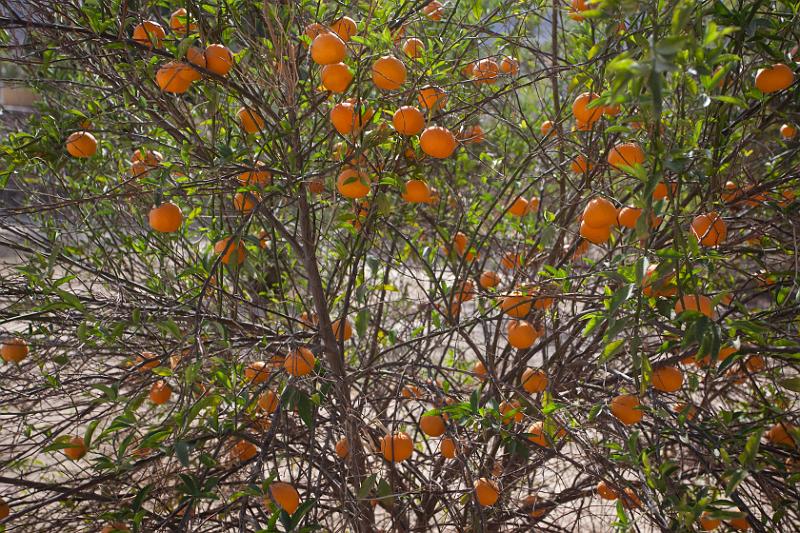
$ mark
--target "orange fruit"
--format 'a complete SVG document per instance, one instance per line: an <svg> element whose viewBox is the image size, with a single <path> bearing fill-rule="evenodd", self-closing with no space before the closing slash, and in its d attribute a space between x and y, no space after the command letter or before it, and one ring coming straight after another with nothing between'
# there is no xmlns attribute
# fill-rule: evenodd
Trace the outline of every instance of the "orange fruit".
<svg viewBox="0 0 800 533"><path fill-rule="evenodd" d="M487 370L485 366L482 362L478 361L473 367L473 372L480 381L485 381L487 374Z"/></svg>
<svg viewBox="0 0 800 533"><path fill-rule="evenodd" d="M346 437L342 437L335 445L335 452L337 456L341 459L346 458L349 454L349 445L348 441Z"/></svg>
<svg viewBox="0 0 800 533"><path fill-rule="evenodd" d="M398 432L393 434L384 436L380 442L380 450L385 460L392 462L401 462L410 458L413 451L413 441L406 433Z"/></svg>
<svg viewBox="0 0 800 533"><path fill-rule="evenodd" d="M237 117L241 127L247 134L256 134L263 130L265 126L265 122L262 116L256 110L242 106L237 112Z"/></svg>
<svg viewBox="0 0 800 533"><path fill-rule="evenodd" d="M778 63L758 70L755 79L755 85L757 89L766 94L777 92L785 89L792 85L794 78L794 73L790 67L782 63Z"/></svg>
<svg viewBox="0 0 800 533"><path fill-rule="evenodd" d="M353 79L353 75L351 69L344 63L340 62L325 65L321 71L321 81L323 86L329 91L336 93L341 93L346 91Z"/></svg>
<svg viewBox="0 0 800 533"><path fill-rule="evenodd" d="M508 341L510 345L517 349L526 349L533 345L536 340L541 334L533 325L526 321L522 320L513 320L509 322L507 329Z"/></svg>
<svg viewBox="0 0 800 533"><path fill-rule="evenodd" d="M636 395L619 395L612 399L610 406L612 414L625 425L631 425L640 422L643 418L643 411L639 410L640 402Z"/></svg>
<svg viewBox="0 0 800 533"><path fill-rule="evenodd" d="M746 369L751 373L756 373L765 369L766 368L766 364L762 356L757 355L753 355L748 358L745 363Z"/></svg>
<svg viewBox="0 0 800 533"><path fill-rule="evenodd" d="M322 33L330 32L330 30L321 24L317 23L311 23L304 28L304 33L311 41L315 38Z"/></svg>
<svg viewBox="0 0 800 533"><path fill-rule="evenodd" d="M227 75L233 66L233 56L230 50L225 46L221 44L211 44L205 49L206 69L209 71L223 77Z"/></svg>
<svg viewBox="0 0 800 533"><path fill-rule="evenodd" d="M492 84L496 82L499 72L499 66L494 60L486 58L488 59L483 59L476 62L473 67L472 72L473 81L477 84Z"/></svg>
<svg viewBox="0 0 800 533"><path fill-rule="evenodd" d="M140 372L144 372L148 370L151 370L159 366L160 366L160 358L155 354L151 352L143 352L136 357L136 364Z"/></svg>
<svg viewBox="0 0 800 533"><path fill-rule="evenodd" d="M457 446L455 440L449 437L443 437L440 443L440 453L444 458L451 459L455 457L457 452Z"/></svg>
<svg viewBox="0 0 800 533"><path fill-rule="evenodd" d="M694 218L691 224L691 232L702 246L716 246L723 242L727 236L727 225L717 212L713 211L707 214L701 214Z"/></svg>
<svg viewBox="0 0 800 533"><path fill-rule="evenodd" d="M516 268L521 265L522 261L520 255L512 252L506 252L501 259L501 266L505 269L512 270Z"/></svg>
<svg viewBox="0 0 800 533"><path fill-rule="evenodd" d="M501 280L500 276L496 272L492 271L484 271L481 275L479 279L479 283L482 288L487 289L495 287L500 284Z"/></svg>
<svg viewBox="0 0 800 533"><path fill-rule="evenodd" d="M785 422L780 422L773 425L766 433L766 437L769 442L775 445L785 446L795 448L798 446L798 437L793 437L792 433L797 433L798 429L795 425Z"/></svg>
<svg viewBox="0 0 800 533"><path fill-rule="evenodd" d="M462 127L459 132L457 139L461 142L471 144L475 144L483 142L485 139L484 131L480 125L474 125L467 127Z"/></svg>
<svg viewBox="0 0 800 533"><path fill-rule="evenodd" d="M597 197L588 202L583 212L583 223L594 228L610 227L616 222L618 214L617 210L613 203L606 199L601 197Z"/></svg>
<svg viewBox="0 0 800 533"><path fill-rule="evenodd" d="M309 191L313 194L320 194L325 191L325 185L323 179L312 179L308 181L307 180L306 185Z"/></svg>
<svg viewBox="0 0 800 533"><path fill-rule="evenodd" d="M310 49L312 60L319 65L327 65L342 62L346 56L346 44L337 34L325 32L318 35L313 39Z"/></svg>
<svg viewBox="0 0 800 533"><path fill-rule="evenodd" d="M372 64L372 78L373 82L379 89L386 90L398 90L406 80L407 72L403 62L391 55L387 55L381 57Z"/></svg>
<svg viewBox="0 0 800 533"><path fill-rule="evenodd" d="M29 353L29 347L26 341L21 338L17 337L6 340L0 347L0 356L4 361L9 362L19 363L27 357Z"/></svg>
<svg viewBox="0 0 800 533"><path fill-rule="evenodd" d="M677 367L667 366L654 370L652 376L652 386L657 390L670 393L678 391L681 387L683 383L683 374Z"/></svg>
<svg viewBox="0 0 800 533"><path fill-rule="evenodd" d="M436 0L433 0L423 7L423 12L430 20L437 21L441 20L444 14L444 8L442 4Z"/></svg>
<svg viewBox="0 0 800 533"><path fill-rule="evenodd" d="M620 105L608 105L603 107L603 114L610 117L614 117L618 115L621 111L621 109Z"/></svg>
<svg viewBox="0 0 800 533"><path fill-rule="evenodd" d="M520 217L524 216L528 211L528 201L524 197L520 196L515 199L511 205L507 210L506 213L513 216Z"/></svg>
<svg viewBox="0 0 800 533"><path fill-rule="evenodd" d="M93 156L97 150L97 141L91 133L84 131L78 131L69 135L66 141L66 148L68 153L74 157L79 158L87 158Z"/></svg>
<svg viewBox="0 0 800 533"><path fill-rule="evenodd" d="M424 43L420 39L416 38L408 38L403 44L402 48L405 54L411 58L417 58L421 57L425 49Z"/></svg>
<svg viewBox="0 0 800 533"><path fill-rule="evenodd" d="M428 85L423 87L419 90L417 98L420 105L425 109L432 111L443 109L447 101L447 95L445 91L437 86L432 86Z"/></svg>
<svg viewBox="0 0 800 533"><path fill-rule="evenodd" d="M348 319L338 319L333 321L331 325L334 336L338 341L347 341L352 337L353 331L352 325Z"/></svg>
<svg viewBox="0 0 800 533"><path fill-rule="evenodd" d="M404 200L410 203L427 203L430 199L430 190L427 184L420 180L413 179L406 182L404 186L404 190L402 196Z"/></svg>
<svg viewBox="0 0 800 533"><path fill-rule="evenodd" d="M166 33L162 26L156 22L147 20L134 27L132 37L133 40L139 44L149 47L161 48L163 39L166 37Z"/></svg>
<svg viewBox="0 0 800 533"><path fill-rule="evenodd" d="M541 420L530 425L526 431L528 440L533 443L545 448L549 448L550 444L544 428L544 424Z"/></svg>
<svg viewBox="0 0 800 533"><path fill-rule="evenodd" d="M739 187L735 182L731 181L727 181L724 186L724 191L721 196L723 201L727 203L733 202L739 199L741 195L741 191Z"/></svg>
<svg viewBox="0 0 800 533"><path fill-rule="evenodd" d="M353 168L347 168L340 173L337 179L337 189L342 196L353 199L363 198L369 194L371 189L370 184L370 180L368 176Z"/></svg>
<svg viewBox="0 0 800 533"><path fill-rule="evenodd" d="M680 314L686 311L697 311L710 318L713 316L713 308L711 299L703 295L695 294L693 295L684 295L677 300L674 306L675 313Z"/></svg>
<svg viewBox="0 0 800 533"><path fill-rule="evenodd" d="M177 94L181 94L186 92L194 79L196 71L191 67L182 62L172 61L160 67L156 74L156 82L161 90L168 93Z"/></svg>
<svg viewBox="0 0 800 533"><path fill-rule="evenodd" d="M554 123L551 120L547 120L542 123L540 127L540 131L543 136L547 136L548 135L552 132L554 127Z"/></svg>
<svg viewBox="0 0 800 533"><path fill-rule="evenodd" d="M259 396L257 403L258 407L263 410L270 414L275 412L279 406L280 400L277 394L271 390L267 390Z"/></svg>
<svg viewBox="0 0 800 533"><path fill-rule="evenodd" d="M643 151L637 143L629 142L631 143L621 143L614 146L609 152L607 158L609 165L618 170L622 170L623 165L632 167L638 164L643 164L645 160L645 156Z"/></svg>
<svg viewBox="0 0 800 533"><path fill-rule="evenodd" d="M244 214L250 213L261 201L261 197L258 193L244 192L245 193L239 192L234 195L233 201L233 205L236 210Z"/></svg>
<svg viewBox="0 0 800 533"><path fill-rule="evenodd" d="M258 449L254 444L246 440L241 439L232 446L230 454L233 460L239 462L246 462L252 459L258 455Z"/></svg>
<svg viewBox="0 0 800 533"><path fill-rule="evenodd" d="M455 150L457 146L457 141L451 131L446 128L439 126L428 126L422 133L420 137L420 148L427 154L435 158L442 159L449 157Z"/></svg>
<svg viewBox="0 0 800 533"><path fill-rule="evenodd" d="M635 509L641 507L642 503L639 497L634 493L633 489L629 488L625 488L621 496L620 500L624 508L629 509Z"/></svg>
<svg viewBox="0 0 800 533"><path fill-rule="evenodd" d="M589 110L588 106L590 102L600 97L596 93L584 92L575 98L572 107L573 115L578 121L590 124L595 122L601 118L603 110L602 107L595 107Z"/></svg>
<svg viewBox="0 0 800 533"><path fill-rule="evenodd" d="M151 209L148 216L149 220L149 224L152 229L158 232L167 233L177 232L181 227L183 218L181 208L172 202L167 202Z"/></svg>
<svg viewBox="0 0 800 533"><path fill-rule="evenodd" d="M394 114L392 119L393 127L399 134L407 136L416 135L420 133L424 128L425 124L425 119L423 114L418 108L411 106L401 106Z"/></svg>
<svg viewBox="0 0 800 533"><path fill-rule="evenodd" d="M427 415L421 417L419 425L422 432L428 436L435 437L441 436L446 431L445 423L443 417L439 415Z"/></svg>
<svg viewBox="0 0 800 533"><path fill-rule="evenodd" d="M574 173L579 174L583 174L591 170L592 166L588 162L584 155L578 155L571 161L570 166L570 170Z"/></svg>
<svg viewBox="0 0 800 533"><path fill-rule="evenodd" d="M510 316L516 318L525 318L530 312L532 305L532 300L530 296L524 295L518 291L514 291L509 295L505 296L500 299L500 306L501 310Z"/></svg>
<svg viewBox="0 0 800 533"><path fill-rule="evenodd" d="M718 528L721 524L721 521L710 517L709 514L704 512L702 516L699 518L699 522L700 528L704 531L711 531Z"/></svg>
<svg viewBox="0 0 800 533"><path fill-rule="evenodd" d="M151 387L149 394L149 398L152 403L157 405L161 405L165 403L170 399L172 392L172 388L163 380L157 380Z"/></svg>
<svg viewBox="0 0 800 533"><path fill-rule="evenodd" d="M729 526L733 529L738 530L750 530L751 526L745 514L743 516L731 519L727 522Z"/></svg>
<svg viewBox="0 0 800 533"><path fill-rule="evenodd" d="M80 459L86 455L87 449L83 438L76 436L72 436L65 442L70 446L62 448L62 452L70 459L76 461Z"/></svg>
<svg viewBox="0 0 800 533"><path fill-rule="evenodd" d="M582 222L579 229L580 236L592 243L600 245L608 241L611 235L611 226L599 227L595 227L589 226L586 222Z"/></svg>
<svg viewBox="0 0 800 533"><path fill-rule="evenodd" d="M232 260L234 265L240 265L245 261L247 253L245 246L241 241L235 240L231 237L227 237L216 242L214 246L214 251L216 254L221 255L221 262L226 265L231 263Z"/></svg>
<svg viewBox="0 0 800 533"><path fill-rule="evenodd" d="M650 297L673 297L677 292L677 287L672 283L674 279L674 274L670 273L665 275L658 279L654 279L657 273L658 264L651 264L648 268L642 281L643 291L643 295Z"/></svg>
<svg viewBox="0 0 800 533"><path fill-rule="evenodd" d="M499 498L499 486L493 481L483 477L474 481L474 491L476 500L481 506L485 507L494 505Z"/></svg>
<svg viewBox="0 0 800 533"><path fill-rule="evenodd" d="M207 63L205 50L196 46L192 46L187 49L185 57L190 64L194 66L203 68L207 68ZM200 79L202 77L198 71L196 79Z"/></svg>
<svg viewBox="0 0 800 533"><path fill-rule="evenodd" d="M695 406L684 402L678 402L672 406L672 411L680 415L685 415L688 420L692 420L696 417L697 410Z"/></svg>
<svg viewBox="0 0 800 533"><path fill-rule="evenodd" d="M184 35L189 32L195 32L198 28L198 24L189 21L189 17L185 8L179 8L172 13L170 17L170 27L173 32L180 35Z"/></svg>
<svg viewBox="0 0 800 533"><path fill-rule="evenodd" d="M513 57L509 56L504 56L499 63L500 71L505 74L516 76L519 72L519 63L517 59Z"/></svg>
<svg viewBox="0 0 800 533"><path fill-rule="evenodd" d="M271 183L272 176L271 172L265 169L266 166L263 162L257 161L254 165L252 170L248 170L239 174L237 177L238 181L244 185L249 186L258 186L263 187Z"/></svg>
<svg viewBox="0 0 800 533"><path fill-rule="evenodd" d="M313 371L316 362L316 358L308 348L300 347L288 356L287 356L284 362L284 368L289 375L299 377L307 375Z"/></svg>
<svg viewBox="0 0 800 533"><path fill-rule="evenodd" d="M642 213L642 208L627 206L620 209L617 216L617 223L621 226L631 229L635 228L636 224Z"/></svg>
<svg viewBox="0 0 800 533"><path fill-rule="evenodd" d="M653 201L658 201L666 198L670 198L676 187L676 184L670 184L669 188L668 185L664 182L658 182L656 185L652 194Z"/></svg>
<svg viewBox="0 0 800 533"><path fill-rule="evenodd" d="M345 42L349 41L351 37L357 34L357 24L352 18L345 16L338 19L331 24L331 30L335 33Z"/></svg>
<svg viewBox="0 0 800 533"><path fill-rule="evenodd" d="M129 533L130 529L126 525L122 523L115 523L104 526L100 533Z"/></svg>
<svg viewBox="0 0 800 533"><path fill-rule="evenodd" d="M523 372L521 378L523 389L527 392L531 394L539 393L545 390L549 382L549 380L545 372L540 370L536 370L532 368L526 368Z"/></svg>
<svg viewBox="0 0 800 533"><path fill-rule="evenodd" d="M797 128L793 125L787 124L783 124L780 129L780 133L783 139L787 139L786 140L794 138L797 134Z"/></svg>
<svg viewBox="0 0 800 533"><path fill-rule="evenodd" d="M604 481L600 481L597 485L596 489L598 494L601 498L606 500L613 501L617 499L618 495L616 491L612 488Z"/></svg>
<svg viewBox="0 0 800 533"><path fill-rule="evenodd" d="M269 485L270 496L278 506L290 515L294 513L297 509L299 507L300 499L298 491L290 484L282 482L274 482Z"/></svg>

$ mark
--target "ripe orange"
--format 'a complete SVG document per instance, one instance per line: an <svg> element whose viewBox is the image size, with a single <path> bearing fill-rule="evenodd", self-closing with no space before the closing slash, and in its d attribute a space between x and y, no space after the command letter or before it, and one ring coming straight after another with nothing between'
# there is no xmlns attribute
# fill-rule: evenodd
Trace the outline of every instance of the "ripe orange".
<svg viewBox="0 0 800 533"><path fill-rule="evenodd" d="M704 512L702 516L699 518L699 522L700 528L704 531L711 531L718 528L721 525L721 521L718 519L711 518L708 513Z"/></svg>
<svg viewBox="0 0 800 533"><path fill-rule="evenodd" d="M419 90L417 98L420 105L424 108L431 111L439 110L443 109L447 102L447 93L442 89L436 86L432 86L428 85L423 87Z"/></svg>
<svg viewBox="0 0 800 533"><path fill-rule="evenodd" d="M204 50L196 46L192 46L187 49L185 58L191 65L205 69L207 68L206 54ZM194 75L190 76L193 82L194 81L201 79L202 75L195 68Z"/></svg>
<svg viewBox="0 0 800 533"><path fill-rule="evenodd" d="M166 33L162 26L156 22L147 20L134 27L132 37L133 40L139 44L150 47L162 48L162 40L166 37Z"/></svg>
<svg viewBox="0 0 800 533"><path fill-rule="evenodd" d="M588 202L583 212L583 223L594 228L610 227L616 222L618 214L617 210L613 203L606 199L601 197L597 197Z"/></svg>
<svg viewBox="0 0 800 533"><path fill-rule="evenodd" d="M311 23L304 28L304 33L311 41L315 38L322 33L330 32L330 30L321 24L317 23Z"/></svg>
<svg viewBox="0 0 800 533"><path fill-rule="evenodd" d="M473 368L473 372L480 381L485 381L487 374L487 370L485 366L482 362L479 361L474 364Z"/></svg>
<svg viewBox="0 0 800 533"><path fill-rule="evenodd" d="M398 432L393 434L384 436L380 442L380 450L385 460L392 462L401 462L410 458L413 452L413 441L406 433Z"/></svg>
<svg viewBox="0 0 800 533"><path fill-rule="evenodd" d="M697 412L697 408L693 405L682 402L678 402L672 406L672 411L680 415L685 415L687 420L693 420L695 417Z"/></svg>
<svg viewBox="0 0 800 533"><path fill-rule="evenodd" d="M67 441L68 447L62 448L62 452L71 460L76 461L80 459L86 455L87 449L83 438L76 436L72 436Z"/></svg>
<svg viewBox="0 0 800 533"><path fill-rule="evenodd" d="M226 237L216 242L214 246L214 252L219 255L221 255L221 262L226 265L231 263L232 260L234 265L240 265L245 261L247 253L245 246L241 241L235 240L231 237Z"/></svg>
<svg viewBox="0 0 800 533"><path fill-rule="evenodd" d="M683 381L683 374L677 367L667 366L654 370L652 376L652 386L657 390L670 393L678 391L682 387Z"/></svg>
<svg viewBox="0 0 800 533"><path fill-rule="evenodd" d="M624 508L629 509L633 509L640 508L642 504L640 499L630 487L624 489L620 500Z"/></svg>
<svg viewBox="0 0 800 533"><path fill-rule="evenodd" d="M545 448L549 448L550 444L544 428L544 425L542 421L538 421L529 426L526 432L528 435L528 440L533 443Z"/></svg>
<svg viewBox="0 0 800 533"><path fill-rule="evenodd" d="M643 289L643 294L648 297L673 297L677 292L677 288L674 284L674 274L667 274L658 279L654 279L659 264L651 264L648 268L642 282Z"/></svg>
<svg viewBox="0 0 800 533"><path fill-rule="evenodd" d="M313 194L320 194L325 191L325 185L323 179L311 179L305 183L309 191Z"/></svg>
<svg viewBox="0 0 800 533"><path fill-rule="evenodd" d="M181 209L175 204L171 202L166 202L157 207L152 208L149 213L149 223L151 228L156 231L163 233L169 233L176 232L181 228L183 218Z"/></svg>
<svg viewBox="0 0 800 533"><path fill-rule="evenodd" d="M509 322L507 329L508 341L510 345L517 349L526 349L533 345L536 340L541 334L533 325L526 321L522 320L513 320Z"/></svg>
<svg viewBox="0 0 800 533"><path fill-rule="evenodd" d="M337 456L341 459L345 459L349 454L349 445L348 441L346 437L342 437L335 445L335 452Z"/></svg>
<svg viewBox="0 0 800 533"><path fill-rule="evenodd" d="M323 86L328 90L335 93L341 93L346 91L353 79L353 75L351 69L344 63L340 62L326 65L321 69L321 81Z"/></svg>
<svg viewBox="0 0 800 533"><path fill-rule="evenodd" d="M87 158L93 156L97 150L97 141L91 133L84 131L78 131L69 135L66 141L66 148L69 154L77 158Z"/></svg>
<svg viewBox="0 0 800 533"><path fill-rule="evenodd" d="M775 445L797 448L800 441L800 437L797 426L787 422L780 422L773 425L766 433L766 437L769 442ZM798 436L793 437L793 433Z"/></svg>
<svg viewBox="0 0 800 533"><path fill-rule="evenodd" d="M473 81L477 84L492 84L496 82L499 72L499 66L494 60L486 58L488 59L483 59L476 62L473 67L472 72Z"/></svg>
<svg viewBox="0 0 800 533"><path fill-rule="evenodd" d="M108 525L104 526L100 533L129 533L130 531L129 527L122 523L113 523Z"/></svg>
<svg viewBox="0 0 800 533"><path fill-rule="evenodd" d="M258 449L254 444L246 440L241 439L232 446L230 453L233 460L237 462L246 462L252 459L258 455Z"/></svg>
<svg viewBox="0 0 800 533"><path fill-rule="evenodd" d="M423 12L430 20L437 21L441 20L444 14L444 8L442 4L436 0L433 0L423 7Z"/></svg>
<svg viewBox="0 0 800 533"><path fill-rule="evenodd" d="M300 499L298 491L290 484L282 482L274 482L269 485L270 496L278 506L290 515L294 513L297 509L299 507Z"/></svg>
<svg viewBox="0 0 800 533"><path fill-rule="evenodd" d="M782 63L778 63L758 70L756 75L755 82L756 88L762 92L767 94L777 92L785 89L792 85L794 78L794 73L790 67Z"/></svg>
<svg viewBox="0 0 800 533"><path fill-rule="evenodd" d="M620 395L612 399L610 406L612 414L624 424L629 425L635 424L639 422L643 419L643 411L639 410L640 402L637 396L633 395Z"/></svg>
<svg viewBox="0 0 800 533"><path fill-rule="evenodd" d="M701 214L694 218L691 224L691 231L700 244L704 246L716 246L722 243L727 237L727 225L717 212L713 211L707 214Z"/></svg>
<svg viewBox="0 0 800 533"><path fill-rule="evenodd" d="M420 39L414 38L408 38L404 43L402 48L405 54L411 58L417 58L421 57L425 49L424 43Z"/></svg>
<svg viewBox="0 0 800 533"><path fill-rule="evenodd" d="M444 458L451 459L455 457L457 452L457 448L455 440L449 437L443 437L440 443L440 453Z"/></svg>
<svg viewBox="0 0 800 533"><path fill-rule="evenodd" d="M338 19L331 24L331 30L334 32L345 42L349 41L351 37L357 34L357 24L352 18L345 16Z"/></svg>
<svg viewBox="0 0 800 533"><path fill-rule="evenodd" d="M783 139L787 139L786 140L794 138L797 134L797 128L793 125L787 124L783 124L780 129L780 133Z"/></svg>
<svg viewBox="0 0 800 533"><path fill-rule="evenodd" d="M316 358L308 348L300 347L288 356L287 356L284 362L284 368L289 375L299 377L307 375L313 371L316 362Z"/></svg>
<svg viewBox="0 0 800 533"><path fill-rule="evenodd" d="M156 82L161 90L168 93L177 94L181 94L186 92L194 79L196 71L191 67L182 62L172 61L160 67L156 74Z"/></svg>
<svg viewBox="0 0 800 533"><path fill-rule="evenodd" d="M449 157L455 151L457 144L455 137L449 129L439 126L428 126L422 133L420 137L420 148L427 154L435 158L442 159Z"/></svg>
<svg viewBox="0 0 800 533"><path fill-rule="evenodd" d="M484 271L481 275L479 279L479 283L482 288L487 289L495 287L500 284L501 280L500 276L496 272L492 271Z"/></svg>
<svg viewBox="0 0 800 533"><path fill-rule="evenodd" d="M189 21L189 17L185 8L179 8L172 13L170 17L170 27L173 32L179 35L184 35L189 32L195 32L198 28L198 24Z"/></svg>
<svg viewBox="0 0 800 533"><path fill-rule="evenodd" d="M241 107L237 112L237 117L241 127L247 134L256 134L263 130L265 126L265 121L258 111L247 107Z"/></svg>
<svg viewBox="0 0 800 533"><path fill-rule="evenodd" d="M516 76L519 72L519 63L517 59L513 57L509 56L504 56L501 60L499 65L501 73L507 74L512 76Z"/></svg>
<svg viewBox="0 0 800 533"><path fill-rule="evenodd" d="M548 120L546 120L541 124L540 131L543 136L547 136L553 131L554 125L552 121Z"/></svg>
<svg viewBox="0 0 800 533"><path fill-rule="evenodd" d="M591 170L592 166L588 162L584 155L578 155L571 161L570 166L570 170L574 173L579 174L583 174Z"/></svg>
<svg viewBox="0 0 800 533"><path fill-rule="evenodd" d="M525 318L530 312L532 305L532 298L517 291L515 291L510 294L501 298L500 301L500 306L501 310L510 316L516 318Z"/></svg>
<svg viewBox="0 0 800 533"><path fill-rule="evenodd" d="M136 364L140 372L144 372L148 370L152 370L160 365L160 358L155 354L151 352L143 352L136 356Z"/></svg>
<svg viewBox="0 0 800 533"><path fill-rule="evenodd" d="M519 254L511 252L506 252L501 259L501 267L507 270L511 270L515 269L522 264L522 260Z"/></svg>
<svg viewBox="0 0 800 533"><path fill-rule="evenodd" d="M665 182L658 182L652 194L653 201L658 201L666 198L670 198L672 192L674 192L676 188L676 184L672 183L669 187Z"/></svg>
<svg viewBox="0 0 800 533"><path fill-rule="evenodd" d="M411 106L402 106L394 113L392 121L395 130L402 135L409 136L418 134L424 129L425 123L425 118L421 111L415 107Z"/></svg>
<svg viewBox="0 0 800 533"><path fill-rule="evenodd" d="M250 213L261 201L261 197L258 193L248 192L239 192L234 195L233 202L234 209L244 214Z"/></svg>
<svg viewBox="0 0 800 533"><path fill-rule="evenodd" d="M352 168L347 168L340 173L337 179L337 189L342 196L353 199L363 198L369 194L371 189L370 184L370 180L368 176L357 170Z"/></svg>
<svg viewBox="0 0 800 533"><path fill-rule="evenodd" d="M527 392L531 394L539 393L545 390L549 382L549 380L545 372L531 368L526 368L523 372L521 378L523 389Z"/></svg>
<svg viewBox="0 0 800 533"><path fill-rule="evenodd" d="M159 165L163 160L163 156L160 152L153 150L145 150L144 153L140 149L136 149L131 158L131 162L142 162L149 166L154 167Z"/></svg>
<svg viewBox="0 0 800 533"><path fill-rule="evenodd" d="M151 387L149 394L149 398L152 403L157 405L161 405L165 403L170 399L172 392L172 388L163 380L157 380Z"/></svg>
<svg viewBox="0 0 800 533"><path fill-rule="evenodd" d="M277 394L272 391L268 389L263 393L259 397L257 403L258 407L263 410L270 414L275 412L280 404L280 400Z"/></svg>
<svg viewBox="0 0 800 533"><path fill-rule="evenodd" d="M624 165L632 167L638 164L643 164L645 160L645 156L643 151L637 143L630 142L618 144L609 151L607 158L609 165L618 170L622 170Z"/></svg>
<svg viewBox="0 0 800 533"><path fill-rule="evenodd" d="M586 222L582 222L579 229L580 236L592 243L600 245L608 241L611 235L611 226L599 227L600 228L589 226Z"/></svg>
<svg viewBox="0 0 800 533"><path fill-rule="evenodd" d="M733 529L743 531L751 529L751 526L745 514L739 517L731 519L727 522L729 526Z"/></svg>
<svg viewBox="0 0 800 533"><path fill-rule="evenodd" d="M573 114L578 121L590 124L595 122L601 118L603 110L603 107L595 107L589 110L588 106L591 102L600 97L596 93L584 92L577 97L574 101L572 107Z"/></svg>
<svg viewBox="0 0 800 533"><path fill-rule="evenodd" d="M420 180L413 179L406 182L404 186L404 190L402 196L404 200L410 203L427 203L430 199L430 190L427 184Z"/></svg>
<svg viewBox="0 0 800 533"><path fill-rule="evenodd" d="M221 44L211 44L205 49L206 69L209 71L223 77L227 75L233 66L233 56L230 50L225 46Z"/></svg>
<svg viewBox="0 0 800 533"><path fill-rule="evenodd" d="M528 211L528 202L523 196L518 196L507 210L506 213L513 216L520 217L524 216Z"/></svg>
<svg viewBox="0 0 800 533"><path fill-rule="evenodd" d="M26 341L22 338L16 337L17 338L12 338L5 341L0 348L0 356L4 361L9 362L19 363L27 357L29 353L29 347Z"/></svg>
<svg viewBox="0 0 800 533"><path fill-rule="evenodd" d="M618 213L617 220L619 225L630 229L635 228L636 224L642 213L642 208L627 206L620 209Z"/></svg>
<svg viewBox="0 0 800 533"><path fill-rule="evenodd" d="M319 65L325 65L342 62L346 56L346 44L337 34L325 32L319 34L313 39L310 49L312 60Z"/></svg>
<svg viewBox="0 0 800 533"><path fill-rule="evenodd" d="M493 481L483 477L474 481L474 489L476 500L481 506L485 507L494 505L499 498L499 486Z"/></svg>
<svg viewBox="0 0 800 533"><path fill-rule="evenodd" d="M674 306L674 311L679 315L685 311L697 311L710 318L712 318L714 312L711 299L705 295L695 294L693 295L684 295L677 300Z"/></svg>
<svg viewBox="0 0 800 533"><path fill-rule="evenodd" d="M331 325L334 336L338 341L345 341L349 340L352 336L353 330L351 322L347 319L338 319L333 321ZM342 323L344 324L342 328Z"/></svg>
<svg viewBox="0 0 800 533"><path fill-rule="evenodd" d="M422 416L419 423L421 431L428 436L435 437L441 436L445 432L446 428L443 417L439 415L428 415L426 416Z"/></svg>
<svg viewBox="0 0 800 533"><path fill-rule="evenodd" d="M379 89L386 90L398 90L406 80L407 72L403 62L391 55L381 57L372 64L372 78L373 82Z"/></svg>
<svg viewBox="0 0 800 533"><path fill-rule="evenodd" d="M263 187L268 185L271 183L272 175L270 171L263 169L267 166L263 162L257 161L254 165L252 170L250 170L240 173L237 177L238 181L244 185L249 186L258 186Z"/></svg>
<svg viewBox="0 0 800 533"><path fill-rule="evenodd" d="M604 481L600 481L597 485L596 489L598 494L601 498L606 500L613 501L617 499L618 495L616 491L612 488Z"/></svg>

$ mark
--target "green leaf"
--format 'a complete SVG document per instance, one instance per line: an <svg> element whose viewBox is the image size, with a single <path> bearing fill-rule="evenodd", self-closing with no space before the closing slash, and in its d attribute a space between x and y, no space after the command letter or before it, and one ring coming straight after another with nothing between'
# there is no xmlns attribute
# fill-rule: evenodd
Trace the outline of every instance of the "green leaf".
<svg viewBox="0 0 800 533"><path fill-rule="evenodd" d="M183 441L177 441L174 446L175 452L177 457L181 464L185 467L189 467L189 446L187 442Z"/></svg>
<svg viewBox="0 0 800 533"><path fill-rule="evenodd" d="M800 377L791 378L783 379L779 381L780 386L789 390L796 392L800 392Z"/></svg>
<svg viewBox="0 0 800 533"><path fill-rule="evenodd" d="M743 451L739 456L740 463L744 466L751 466L753 463L758 453L760 445L760 440L763 434L763 427L750 435L746 443Z"/></svg>
<svg viewBox="0 0 800 533"><path fill-rule="evenodd" d="M377 474L373 474L366 478L359 488L357 495L358 499L365 499L372 489L375 483L377 478Z"/></svg>

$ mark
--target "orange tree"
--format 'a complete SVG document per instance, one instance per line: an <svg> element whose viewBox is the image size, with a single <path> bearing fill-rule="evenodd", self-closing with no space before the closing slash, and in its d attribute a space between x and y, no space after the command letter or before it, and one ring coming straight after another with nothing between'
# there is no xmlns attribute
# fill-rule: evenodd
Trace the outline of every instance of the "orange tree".
<svg viewBox="0 0 800 533"><path fill-rule="evenodd" d="M5 61L18 65L39 96L36 115L2 141L2 318L0 526L9 531L396 531L785 530L798 523L798 318L800 292L797 262L796 5L784 2L523 2L492 0L390 2L33 0L25 3L0 1Z"/></svg>

